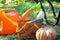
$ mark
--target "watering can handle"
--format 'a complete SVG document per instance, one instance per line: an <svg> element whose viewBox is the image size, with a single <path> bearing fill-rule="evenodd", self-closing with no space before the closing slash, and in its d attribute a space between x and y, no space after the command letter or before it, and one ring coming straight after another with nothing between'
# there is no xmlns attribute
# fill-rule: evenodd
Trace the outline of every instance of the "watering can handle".
<svg viewBox="0 0 60 40"><path fill-rule="evenodd" d="M9 8L5 9L1 9L5 12L8 11L12 11L18 15L17 11L13 8Z"/></svg>
<svg viewBox="0 0 60 40"><path fill-rule="evenodd" d="M13 9L12 8L9 8L9 9L2 9L0 10L0 16L2 20L10 22L11 24L13 24L14 26L17 26L17 23L6 16L5 13L7 10L13 10L14 11L14 14L16 12L16 15L17 13L16 10ZM17 16L19 16L17 15Z"/></svg>
<svg viewBox="0 0 60 40"><path fill-rule="evenodd" d="M14 11L16 9L8 8L7 9L3 9L1 10L6 11L10 10Z"/></svg>
<svg viewBox="0 0 60 40"><path fill-rule="evenodd" d="M11 11L15 12L13 13L17 15L18 18L18 12L13 8L8 8L6 9L2 9L4 12Z"/></svg>

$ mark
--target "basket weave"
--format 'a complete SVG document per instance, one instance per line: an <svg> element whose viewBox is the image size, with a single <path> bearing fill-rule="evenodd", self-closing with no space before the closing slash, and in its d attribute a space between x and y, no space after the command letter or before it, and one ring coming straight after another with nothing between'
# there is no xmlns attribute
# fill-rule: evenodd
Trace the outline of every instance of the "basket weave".
<svg viewBox="0 0 60 40"><path fill-rule="evenodd" d="M33 23L29 23L31 24L27 24L24 29L20 32L17 33L19 39L23 39L30 38L35 38L35 36L37 29L34 25L35 24ZM39 28L43 25L39 22L36 22L38 23L34 23L37 24L37 25ZM20 26L21 28L20 23L18 27L20 28Z"/></svg>

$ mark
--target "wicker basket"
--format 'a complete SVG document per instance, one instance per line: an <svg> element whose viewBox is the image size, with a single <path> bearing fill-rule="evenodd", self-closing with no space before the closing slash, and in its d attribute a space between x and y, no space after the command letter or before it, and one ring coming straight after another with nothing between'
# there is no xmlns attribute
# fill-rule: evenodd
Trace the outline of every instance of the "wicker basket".
<svg viewBox="0 0 60 40"><path fill-rule="evenodd" d="M35 23L25 24L27 25L24 24L23 27L24 25L26 26L22 29L24 30L18 32L17 34L19 39L23 39L30 38L35 38L36 31L38 28L34 27L37 25L40 29L40 27L43 25L39 22ZM21 29L21 23L20 21L18 28L19 29ZM24 23L27 22L25 20ZM35 25L33 24L37 24ZM22 23L23 23L23 22L22 22Z"/></svg>

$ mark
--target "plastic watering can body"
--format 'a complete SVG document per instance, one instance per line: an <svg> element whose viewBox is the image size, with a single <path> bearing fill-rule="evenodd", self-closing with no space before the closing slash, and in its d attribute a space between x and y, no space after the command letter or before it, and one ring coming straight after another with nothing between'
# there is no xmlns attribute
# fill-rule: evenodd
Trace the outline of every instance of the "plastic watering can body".
<svg viewBox="0 0 60 40"><path fill-rule="evenodd" d="M0 33L1 34L9 34L16 33L17 21L19 17L18 16L16 11L14 9L13 12L9 13L6 14L5 11L1 10L0 11L1 16L0 14L1 17L0 18L2 23L1 24L0 30L1 28ZM4 16L4 14L5 14L5 15Z"/></svg>

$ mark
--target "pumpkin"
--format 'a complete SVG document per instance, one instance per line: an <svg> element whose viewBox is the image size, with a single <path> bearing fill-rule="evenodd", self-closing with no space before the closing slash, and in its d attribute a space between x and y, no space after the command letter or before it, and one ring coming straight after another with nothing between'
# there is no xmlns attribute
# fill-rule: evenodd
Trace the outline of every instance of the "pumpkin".
<svg viewBox="0 0 60 40"><path fill-rule="evenodd" d="M55 29L51 28L41 28L36 31L36 36L37 40L55 40L57 36L57 31L56 33Z"/></svg>

